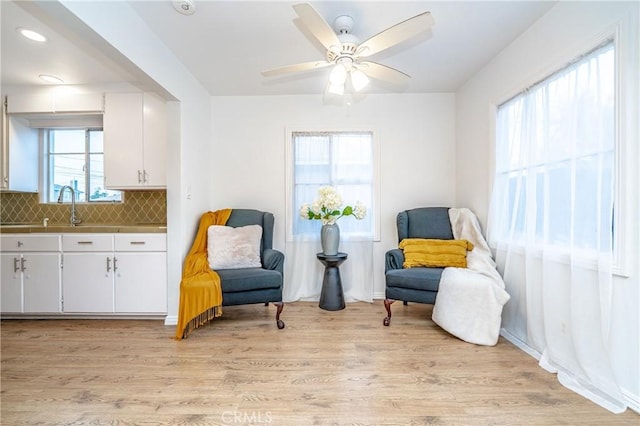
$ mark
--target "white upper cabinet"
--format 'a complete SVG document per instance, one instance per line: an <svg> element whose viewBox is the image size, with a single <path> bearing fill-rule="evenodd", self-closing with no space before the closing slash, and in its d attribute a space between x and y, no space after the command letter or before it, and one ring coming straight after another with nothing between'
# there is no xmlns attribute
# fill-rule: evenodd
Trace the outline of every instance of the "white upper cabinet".
<svg viewBox="0 0 640 426"><path fill-rule="evenodd" d="M102 113L104 106L104 98L102 93L50 93L46 94L30 94L12 95L8 96L7 109L8 114L40 114L63 113Z"/></svg>
<svg viewBox="0 0 640 426"><path fill-rule="evenodd" d="M105 95L104 132L104 150L105 186L110 189L151 189L166 188L166 105L163 99L151 93L111 93Z"/></svg>
<svg viewBox="0 0 640 426"><path fill-rule="evenodd" d="M104 96L101 94L86 93L88 94L74 94L63 96L54 97L54 109L56 113L69 113L102 112L104 109Z"/></svg>
<svg viewBox="0 0 640 426"><path fill-rule="evenodd" d="M38 131L29 127L26 120L16 117L8 117L5 112L5 106L3 103L0 127L0 191L38 192Z"/></svg>
<svg viewBox="0 0 640 426"><path fill-rule="evenodd" d="M49 93L45 94L25 94L7 95L6 102L2 102L2 117L0 127L0 191L38 192L38 179L39 133L38 128L54 126L59 127L71 126L78 123L99 127L102 127L102 115L104 107L104 97L102 93L71 94L67 93Z"/></svg>
<svg viewBox="0 0 640 426"><path fill-rule="evenodd" d="M25 95L11 96L7 103L7 112L10 114L16 114L53 113L55 109L53 96L42 94L34 94L30 95Z"/></svg>

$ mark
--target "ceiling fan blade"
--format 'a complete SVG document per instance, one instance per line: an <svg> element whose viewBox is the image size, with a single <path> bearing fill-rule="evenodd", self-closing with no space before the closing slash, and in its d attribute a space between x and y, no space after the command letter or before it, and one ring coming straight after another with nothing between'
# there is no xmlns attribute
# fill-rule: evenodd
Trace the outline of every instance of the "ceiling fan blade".
<svg viewBox="0 0 640 426"><path fill-rule="evenodd" d="M366 61L364 62L359 62L356 68L362 71L368 76L375 79L391 82L391 83L400 85L406 83L410 77L408 74L391 67L373 62Z"/></svg>
<svg viewBox="0 0 640 426"><path fill-rule="evenodd" d="M270 77L275 76L292 73L305 71L323 68L333 64L326 61L315 61L309 62L296 64L263 71L261 72L262 76L266 77Z"/></svg>
<svg viewBox="0 0 640 426"><path fill-rule="evenodd" d="M435 24L430 12L425 12L397 24L373 36L359 45L356 51L356 56L363 57L368 57L411 38L429 29Z"/></svg>
<svg viewBox="0 0 640 426"><path fill-rule="evenodd" d="M327 50L340 52L341 48L341 43L331 26L327 23L311 5L307 3L293 5L294 9L302 21L310 31L320 42Z"/></svg>

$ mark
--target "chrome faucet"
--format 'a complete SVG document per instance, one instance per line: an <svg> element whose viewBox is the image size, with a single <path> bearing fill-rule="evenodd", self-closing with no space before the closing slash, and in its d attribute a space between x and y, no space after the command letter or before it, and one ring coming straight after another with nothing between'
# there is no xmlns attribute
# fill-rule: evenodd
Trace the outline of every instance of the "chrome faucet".
<svg viewBox="0 0 640 426"><path fill-rule="evenodd" d="M75 199L75 192L73 188L68 185L64 185L60 190L59 197L57 201L59 203L63 203L63 197L65 189L69 189L71 196L71 213L70 222L71 226L75 226L83 221L76 218L75 205L76 200Z"/></svg>

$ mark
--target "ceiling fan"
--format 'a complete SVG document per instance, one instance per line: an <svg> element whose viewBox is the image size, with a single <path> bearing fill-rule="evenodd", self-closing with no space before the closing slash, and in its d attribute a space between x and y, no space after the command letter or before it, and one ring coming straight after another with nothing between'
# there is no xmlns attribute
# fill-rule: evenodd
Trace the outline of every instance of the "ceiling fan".
<svg viewBox="0 0 640 426"><path fill-rule="evenodd" d="M369 82L369 77L390 82L396 84L402 84L411 77L406 73L382 64L366 60L369 57L429 30L435 22L429 12L424 12L397 24L375 35L361 43L351 32L354 20L349 16L343 15L336 18L333 29L310 4L306 3L292 5L296 13L302 22L326 49L326 60L301 63L263 71L261 74L265 77L269 77L298 72L333 67L330 73L326 92L337 95L343 95L346 81L349 77L352 88L357 92L361 91Z"/></svg>

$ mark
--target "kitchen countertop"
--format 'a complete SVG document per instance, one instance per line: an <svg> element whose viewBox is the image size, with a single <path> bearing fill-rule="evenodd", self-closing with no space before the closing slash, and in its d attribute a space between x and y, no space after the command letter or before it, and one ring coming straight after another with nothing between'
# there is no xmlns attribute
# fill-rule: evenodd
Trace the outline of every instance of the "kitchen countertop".
<svg viewBox="0 0 640 426"><path fill-rule="evenodd" d="M80 224L76 226L72 226L68 224L50 224L46 227L41 223L33 223L31 224L0 224L0 234L19 233L166 233L167 228L165 224L141 224L125 225L103 224Z"/></svg>

